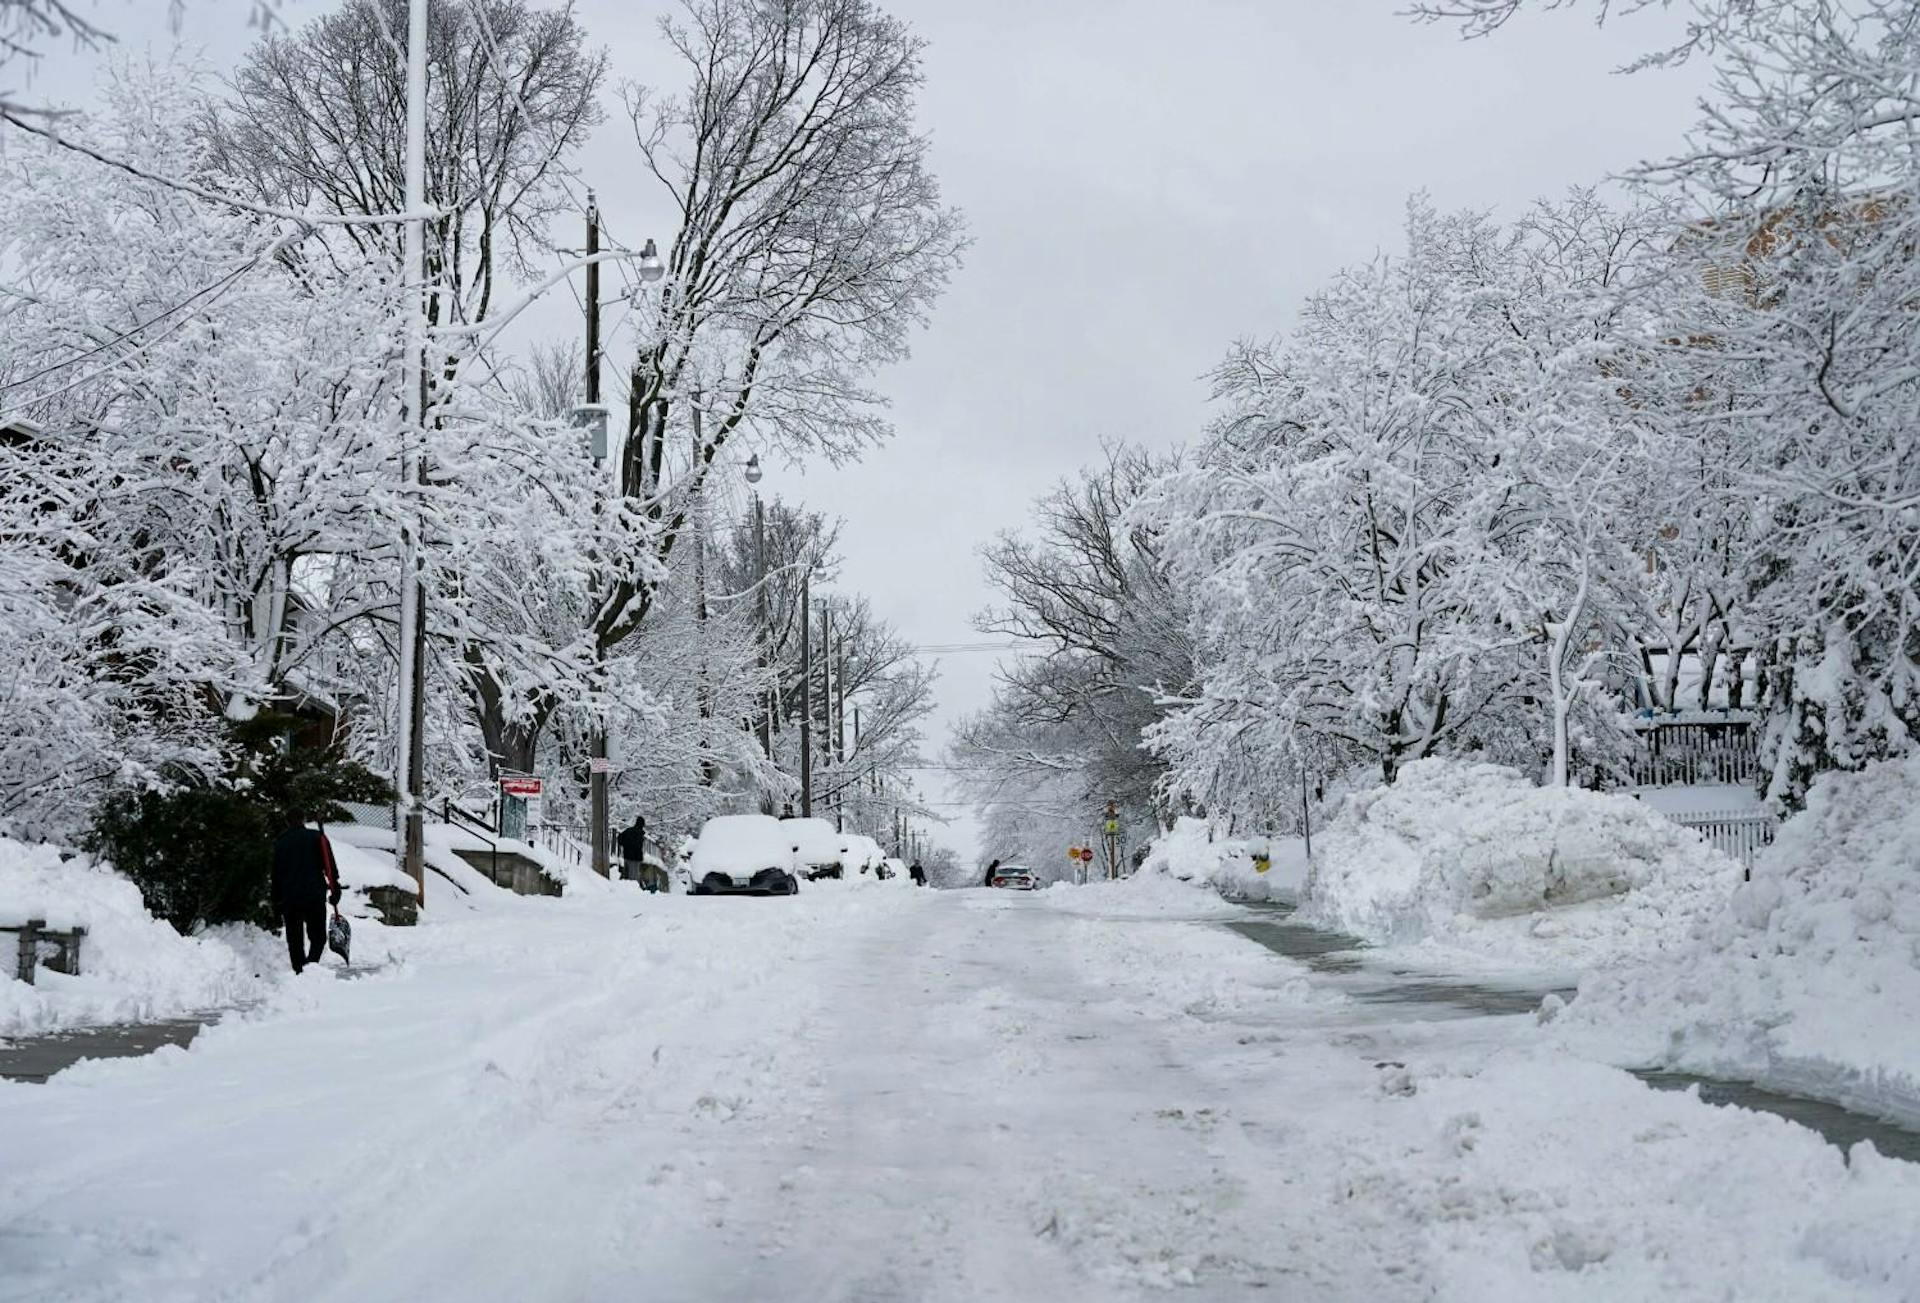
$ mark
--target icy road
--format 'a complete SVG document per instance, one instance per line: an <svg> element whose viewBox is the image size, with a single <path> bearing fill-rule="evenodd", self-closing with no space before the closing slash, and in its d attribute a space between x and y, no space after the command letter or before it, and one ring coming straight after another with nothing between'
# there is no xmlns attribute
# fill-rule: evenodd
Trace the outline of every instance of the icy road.
<svg viewBox="0 0 1920 1303"><path fill-rule="evenodd" d="M767 901L609 896L542 901L365 939L399 961L361 981L308 974L266 1006L147 1059L84 1064L43 1085L0 1084L0 1299L383 1301L1101 1300L1164 1297L1288 1300L1920 1299L1920 1168L1857 1148L1851 1158L1788 1122L1647 1089L1622 1071L1549 1054L1527 1016L1423 1021L1353 1003L1304 969L1227 930L1198 897L1101 888L1041 893L929 892L885 885Z"/></svg>

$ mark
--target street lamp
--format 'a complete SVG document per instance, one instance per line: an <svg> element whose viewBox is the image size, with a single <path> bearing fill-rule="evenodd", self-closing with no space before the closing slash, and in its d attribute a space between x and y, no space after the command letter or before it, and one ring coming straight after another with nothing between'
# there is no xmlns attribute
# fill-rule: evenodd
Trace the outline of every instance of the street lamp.
<svg viewBox="0 0 1920 1303"><path fill-rule="evenodd" d="M651 284L660 280L665 275L665 266L658 253L655 241L650 238L644 244L637 266L638 277L643 283Z"/></svg>

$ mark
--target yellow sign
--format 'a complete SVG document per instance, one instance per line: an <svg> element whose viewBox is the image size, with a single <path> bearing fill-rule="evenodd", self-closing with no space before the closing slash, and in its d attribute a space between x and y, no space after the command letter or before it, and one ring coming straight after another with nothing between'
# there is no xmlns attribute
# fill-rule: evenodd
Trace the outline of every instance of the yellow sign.
<svg viewBox="0 0 1920 1303"><path fill-rule="evenodd" d="M1268 857L1264 855L1257 855L1253 857L1254 870L1257 874L1266 874L1270 869L1270 861Z"/></svg>

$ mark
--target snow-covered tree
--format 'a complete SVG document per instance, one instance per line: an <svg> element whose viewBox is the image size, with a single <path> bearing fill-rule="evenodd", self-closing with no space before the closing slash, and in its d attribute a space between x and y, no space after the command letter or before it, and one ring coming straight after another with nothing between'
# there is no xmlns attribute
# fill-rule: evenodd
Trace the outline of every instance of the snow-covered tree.
<svg viewBox="0 0 1920 1303"><path fill-rule="evenodd" d="M1187 588L1200 671L1193 690L1149 737L1173 762L1175 786L1214 813L1268 821L1307 771L1317 779L1363 763L1389 782L1403 763L1430 754L1482 754L1569 780L1576 748L1587 769L1613 767L1623 751L1613 694L1592 691L1610 677L1648 609L1635 561L1651 439L1624 371L1647 342L1629 271L1648 243L1644 222L1577 194L1504 231L1479 214L1440 215L1418 199L1409 206L1406 253L1346 271L1310 302L1299 327L1282 342L1238 347L1215 376L1223 409L1193 466L1162 478L1142 511L1162 532L1170 573Z"/></svg>
<svg viewBox="0 0 1920 1303"><path fill-rule="evenodd" d="M1912 330L1912 305L1920 293L1920 165L1920 21L1908 0L1690 0L1687 41L1648 58L1652 65L1695 56L1713 60L1715 85L1684 148L1637 179L1682 195L1706 216L1688 240L1698 256L1690 301L1674 322L1671 364L1697 373L1696 425L1708 439L1718 430L1752 448L1734 490L1753 504L1752 536L1762 545L1746 572L1749 617L1775 667L1768 734L1772 800L1796 804L1813 772L1912 750L1920 718L1920 469L1911 414L1920 398L1920 337ZM1523 6L1525 0L1450 0L1425 7L1487 32Z"/></svg>
<svg viewBox="0 0 1920 1303"><path fill-rule="evenodd" d="M678 218L659 291L648 298L631 377L627 437L619 459L620 492L651 505L664 524L658 547L664 562L683 536L698 490L728 442L750 441L760 451L848 457L887 433L881 401L866 385L875 369L905 357L907 342L956 266L963 239L958 215L942 204L913 118L922 44L903 24L864 0L763 4L750 0L688 0L682 18L662 20L661 31L689 78L679 93L629 87L626 97L642 163L664 192ZM645 621L652 589L628 583L606 593L597 622L605 645L618 645ZM676 478L673 460L697 414L692 456Z"/></svg>
<svg viewBox="0 0 1920 1303"><path fill-rule="evenodd" d="M1033 505L1034 530L1003 535L984 550L985 571L1004 601L975 619L982 632L1013 636L1033 650L1003 666L991 706L956 727L948 755L970 800L975 800L1006 853L1051 866L1070 842L1086 840L1102 821L1108 801L1119 806L1132 838L1142 842L1165 823L1165 761L1142 746L1142 737L1164 714L1163 699L1186 692L1195 673L1185 603L1164 572L1152 530L1127 518L1145 488L1178 465L1179 458L1114 444L1103 462L1059 483Z"/></svg>

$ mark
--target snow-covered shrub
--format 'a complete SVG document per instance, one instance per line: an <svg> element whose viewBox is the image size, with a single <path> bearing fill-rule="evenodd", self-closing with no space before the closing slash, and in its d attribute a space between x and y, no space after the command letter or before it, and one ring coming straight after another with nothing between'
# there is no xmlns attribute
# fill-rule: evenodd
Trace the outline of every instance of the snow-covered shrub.
<svg viewBox="0 0 1920 1303"><path fill-rule="evenodd" d="M91 843L139 886L148 908L184 931L205 923L273 921L268 895L273 840L290 822L336 822L347 817L342 801L381 803L393 797L388 781L345 757L338 745L304 746L292 744L300 721L274 712L262 712L233 728L235 767L217 783L183 785L167 791L120 792L100 806Z"/></svg>
<svg viewBox="0 0 1920 1303"><path fill-rule="evenodd" d="M1305 869L1301 839L1294 837L1233 838L1216 834L1202 818L1178 817L1172 830L1153 840L1135 878L1157 876L1210 888L1237 899L1264 900L1300 887ZM1264 873L1257 866L1261 856L1268 862Z"/></svg>
<svg viewBox="0 0 1920 1303"><path fill-rule="evenodd" d="M1184 816L1177 819L1173 829L1152 843L1139 869L1139 875L1163 875L1182 881L1205 885L1216 880L1229 860L1245 855L1244 845L1237 841L1213 838L1205 820Z"/></svg>
<svg viewBox="0 0 1920 1303"><path fill-rule="evenodd" d="M1675 944L1701 919L1723 907L1740 878L1739 866L1631 797L1535 786L1519 773L1501 766L1429 758L1407 766L1394 785L1350 797L1332 823L1315 838L1316 862L1305 913L1322 924L1380 941L1442 940L1504 949L1517 938L1530 938L1575 960Z"/></svg>
<svg viewBox="0 0 1920 1303"><path fill-rule="evenodd" d="M0 1034L27 1032L78 1023L150 1019L228 1003L258 993L261 983L253 965L220 940L185 936L147 912L136 884L86 855L64 859L58 847L0 838L0 923L15 924L36 917L54 928L85 927L79 977L68 976L41 969L31 986L12 977L11 947L0 947L9 963L0 975Z"/></svg>
<svg viewBox="0 0 1920 1303"><path fill-rule="evenodd" d="M1776 841L1756 862L1752 876L1693 943L1653 963L1611 968L1589 975L1561 1022L1576 1036L1607 1034L1626 1057L1769 1080L1800 1092L1858 1099L1920 1120L1920 916L1920 759L1878 762L1857 773L1826 775L1811 787L1805 811L1783 823Z"/></svg>

